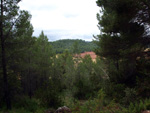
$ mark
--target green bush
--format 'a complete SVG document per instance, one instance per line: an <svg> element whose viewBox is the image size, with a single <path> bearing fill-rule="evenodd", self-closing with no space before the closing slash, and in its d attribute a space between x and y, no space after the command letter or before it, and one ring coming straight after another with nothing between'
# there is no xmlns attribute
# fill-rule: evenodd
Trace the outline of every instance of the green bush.
<svg viewBox="0 0 150 113"><path fill-rule="evenodd" d="M88 83L89 82L91 81L88 81L81 79L78 81L76 81L75 88L76 89L74 93L74 97L78 99L88 99L91 95L92 92L90 87Z"/></svg>
<svg viewBox="0 0 150 113"><path fill-rule="evenodd" d="M125 95L124 89L125 91L125 86L122 84L117 84L113 83L108 80L106 80L104 84L104 88L103 88L107 98L109 98L111 100L115 100L117 102L122 103L122 100Z"/></svg>
<svg viewBox="0 0 150 113"><path fill-rule="evenodd" d="M29 111L24 108L20 108L16 109L17 108L10 110L9 111L5 110L0 111L0 113L34 113L30 111Z"/></svg>
<svg viewBox="0 0 150 113"><path fill-rule="evenodd" d="M140 100L140 101L134 103L134 104L131 102L128 108L128 112L131 113L139 113L145 110L149 110L150 108L150 99L145 99L144 101Z"/></svg>
<svg viewBox="0 0 150 113"><path fill-rule="evenodd" d="M146 99L144 102L144 103L146 107L146 109L150 110L150 99Z"/></svg>
<svg viewBox="0 0 150 113"><path fill-rule="evenodd" d="M72 92L68 90L64 90L63 95L61 96L63 104L68 107L71 108L74 106L76 100L73 96L73 92Z"/></svg>
<svg viewBox="0 0 150 113"><path fill-rule="evenodd" d="M123 104L127 105L131 104L129 103L132 102L136 101L137 93L136 95L136 90L132 88L127 88L123 91L125 92L125 97L123 99Z"/></svg>
<svg viewBox="0 0 150 113"><path fill-rule="evenodd" d="M31 100L29 97L23 96L25 97L18 97L18 99L16 100L14 104L14 108L16 108L20 110L21 109L19 108L23 108L21 110L24 109L27 111L31 112L35 112L39 106L38 102L39 104L38 100L32 98Z"/></svg>
<svg viewBox="0 0 150 113"><path fill-rule="evenodd" d="M57 90L58 89L52 89L54 88L50 89L52 88L48 88L44 90L42 89L38 91L37 90L37 94L36 97L39 98L40 101L40 105L44 107L51 108L56 108L62 105L62 101L59 93Z"/></svg>
<svg viewBox="0 0 150 113"><path fill-rule="evenodd" d="M106 99L104 91L102 89L98 92L97 96L98 94L98 97L93 99L88 99L90 100L83 102L85 103L81 103L80 101L75 105L73 109L73 113L123 113L123 108L118 104L113 101L109 102L106 103L105 101ZM125 108L124 111L126 110L127 111Z"/></svg>
<svg viewBox="0 0 150 113"><path fill-rule="evenodd" d="M45 113L46 109L45 111L45 108L43 108L39 107L36 111L32 112L27 110L28 109L22 108L15 108L11 110L8 111L4 110L0 111L0 113Z"/></svg>

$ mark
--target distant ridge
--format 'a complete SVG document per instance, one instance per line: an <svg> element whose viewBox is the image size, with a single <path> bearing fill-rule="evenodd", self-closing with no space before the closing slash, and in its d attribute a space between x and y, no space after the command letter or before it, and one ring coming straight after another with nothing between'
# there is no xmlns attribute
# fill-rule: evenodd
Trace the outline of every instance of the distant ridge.
<svg viewBox="0 0 150 113"><path fill-rule="evenodd" d="M53 42L49 42L52 46L54 51L57 53L62 53L67 50L70 52L72 52L74 43L78 43L78 48L80 53L82 53L88 51L93 51L96 46L96 44L91 41L90 43L90 41L86 41L77 39L61 39L63 40L58 40Z"/></svg>

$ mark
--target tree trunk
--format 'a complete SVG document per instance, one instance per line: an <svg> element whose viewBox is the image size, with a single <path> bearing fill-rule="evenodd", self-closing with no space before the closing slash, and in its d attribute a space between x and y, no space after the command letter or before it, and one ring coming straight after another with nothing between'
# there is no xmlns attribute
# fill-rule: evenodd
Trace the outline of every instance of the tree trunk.
<svg viewBox="0 0 150 113"><path fill-rule="evenodd" d="M2 62L3 76L4 88L3 86L4 90L4 100L6 101L7 109L11 109L11 103L10 96L10 92L8 88L8 79L7 74L6 63L5 48L4 38L3 31L3 0L1 0L1 17L0 26L0 30L1 44L1 50L2 60L1 58Z"/></svg>

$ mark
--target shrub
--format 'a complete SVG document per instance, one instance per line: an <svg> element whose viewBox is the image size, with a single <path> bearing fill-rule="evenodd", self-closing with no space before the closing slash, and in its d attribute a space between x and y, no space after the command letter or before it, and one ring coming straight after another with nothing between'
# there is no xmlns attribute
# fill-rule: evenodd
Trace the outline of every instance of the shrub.
<svg viewBox="0 0 150 113"><path fill-rule="evenodd" d="M44 90L42 89L38 91L37 90L37 94L36 97L39 98L40 102L41 102L40 105L44 107L52 108L56 108L62 105L62 103L60 95L58 91L56 90L58 89L52 89L54 88L50 89L52 88L48 88Z"/></svg>
<svg viewBox="0 0 150 113"><path fill-rule="evenodd" d="M29 97L23 96L25 97L18 97L18 98L15 103L14 106L14 108L16 108L20 110L21 107L22 109L21 110L25 109L27 111L31 112L35 112L37 109L39 105L38 102L39 104L38 100L32 98L31 100Z"/></svg>
<svg viewBox="0 0 150 113"><path fill-rule="evenodd" d="M106 103L105 104L105 100L106 100L104 91L102 89L98 92L97 96L98 94L98 97L93 99L89 99L88 101L85 101L82 105L81 102L77 103L74 108L73 111L73 113L121 113L123 112L123 108L118 104L113 101ZM125 108L124 111L126 110Z"/></svg>
<svg viewBox="0 0 150 113"><path fill-rule="evenodd" d="M145 99L144 101L140 100L139 102L135 102L135 104L134 104L131 102L128 108L128 112L131 113L139 113L145 110L146 110L150 109L150 99Z"/></svg>
<svg viewBox="0 0 150 113"><path fill-rule="evenodd" d="M116 100L114 101L122 103L122 98L124 97L125 93L124 94L125 86L126 85L120 84L116 84L111 82L107 80L106 80L104 84L104 91L108 99L109 98L111 100Z"/></svg>
<svg viewBox="0 0 150 113"><path fill-rule="evenodd" d="M125 92L125 97L123 99L123 104L127 105L131 104L129 103L132 102L136 101L137 93L136 95L136 90L132 88L127 88L123 91Z"/></svg>

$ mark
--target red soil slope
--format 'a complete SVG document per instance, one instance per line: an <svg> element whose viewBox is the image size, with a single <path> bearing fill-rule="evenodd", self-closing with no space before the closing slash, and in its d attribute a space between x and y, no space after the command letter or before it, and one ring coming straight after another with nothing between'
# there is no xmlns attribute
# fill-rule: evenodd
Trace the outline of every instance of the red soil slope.
<svg viewBox="0 0 150 113"><path fill-rule="evenodd" d="M80 56L82 58L83 58L87 55L91 55L89 56L93 59L96 59L97 56L96 55L94 52L83 52L85 53L81 53Z"/></svg>

